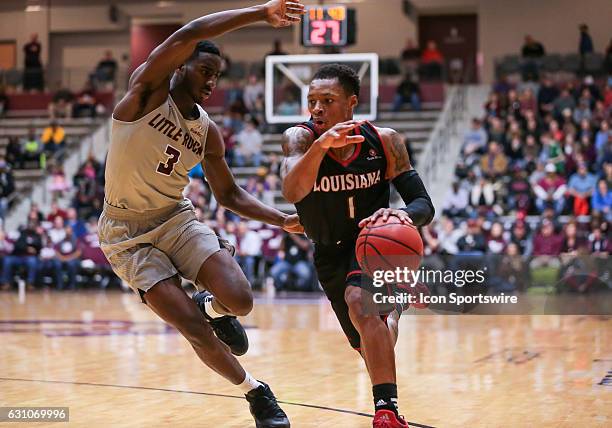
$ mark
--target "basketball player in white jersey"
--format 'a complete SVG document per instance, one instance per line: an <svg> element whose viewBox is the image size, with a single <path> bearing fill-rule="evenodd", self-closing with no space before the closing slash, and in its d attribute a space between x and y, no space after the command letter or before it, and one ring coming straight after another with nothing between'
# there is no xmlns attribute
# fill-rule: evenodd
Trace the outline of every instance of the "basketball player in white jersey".
<svg viewBox="0 0 612 428"><path fill-rule="evenodd" d="M299 21L304 9L299 1L273 0L254 7L211 14L190 22L173 34L152 52L145 63L136 69L131 77L127 94L114 108L111 141L106 167L105 207L99 222L100 245L116 273L140 294L143 301L162 319L176 328L189 342L204 363L241 389L245 395L258 428L290 427L289 421L267 385L254 379L241 366L232 353L242 355L248 346L244 330L235 317L247 315L252 310L253 298L249 284L227 246L220 242L212 230L196 220L193 205L181 195L188 182L188 170L202 162L210 186L218 202L241 216L280 226L290 232L303 232L297 216L284 214L259 202L236 184L224 159L224 144L219 130L199 104L211 95L218 78L222 60L218 49L211 42L201 41L259 21L264 21L275 27L283 27ZM181 288L180 276L193 281L201 292L194 303Z"/></svg>

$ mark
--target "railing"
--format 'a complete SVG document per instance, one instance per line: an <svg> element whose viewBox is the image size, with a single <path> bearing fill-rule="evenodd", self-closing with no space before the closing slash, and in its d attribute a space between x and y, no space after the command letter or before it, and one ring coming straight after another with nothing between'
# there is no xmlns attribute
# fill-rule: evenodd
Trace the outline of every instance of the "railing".
<svg viewBox="0 0 612 428"><path fill-rule="evenodd" d="M52 68L48 67L40 70L4 69L0 69L0 86L22 90L34 89L49 92L53 92L61 87L76 92L82 90L87 82L91 81L98 90L104 90L113 89L126 90L129 76L127 68L118 68L115 73L114 77L95 72L95 68L77 67L72 67Z"/></svg>
<svg viewBox="0 0 612 428"><path fill-rule="evenodd" d="M448 87L446 101L442 112L431 134L427 144L419 160L419 172L426 186L429 187L437 180L440 165L444 165L450 150L450 142L452 138L457 136L457 128L459 123L464 117L466 106L466 87L462 85Z"/></svg>

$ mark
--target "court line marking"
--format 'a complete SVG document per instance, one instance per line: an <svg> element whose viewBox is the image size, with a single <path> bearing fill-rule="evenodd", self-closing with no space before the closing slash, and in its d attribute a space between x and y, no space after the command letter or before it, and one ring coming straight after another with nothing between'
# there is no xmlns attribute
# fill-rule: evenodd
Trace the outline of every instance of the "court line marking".
<svg viewBox="0 0 612 428"><path fill-rule="evenodd" d="M14 378L0 377L0 381L11 381L41 383L64 384L83 386L109 387L116 388L144 390L200 395L225 398L229 398L245 400L245 397L226 394L212 393L195 391L181 390L165 388L158 388L141 386L123 385L68 381L52 380ZM303 403L290 402L281 400L278 400L278 403L294 406L324 410L371 418L375 415L349 410ZM436 428L432 426L406 421L412 426L419 428Z"/></svg>

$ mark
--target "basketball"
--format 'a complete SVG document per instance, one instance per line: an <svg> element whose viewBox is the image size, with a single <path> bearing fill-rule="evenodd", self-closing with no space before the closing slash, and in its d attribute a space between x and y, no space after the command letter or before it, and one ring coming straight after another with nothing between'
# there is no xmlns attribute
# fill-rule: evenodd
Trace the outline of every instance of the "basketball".
<svg viewBox="0 0 612 428"><path fill-rule="evenodd" d="M423 255L423 243L419 232L414 225L402 223L396 216L391 216L385 222L381 217L372 224L366 225L361 231L356 242L356 257L361 269L371 276L378 270L392 270L398 267L407 267L411 270L417 270Z"/></svg>

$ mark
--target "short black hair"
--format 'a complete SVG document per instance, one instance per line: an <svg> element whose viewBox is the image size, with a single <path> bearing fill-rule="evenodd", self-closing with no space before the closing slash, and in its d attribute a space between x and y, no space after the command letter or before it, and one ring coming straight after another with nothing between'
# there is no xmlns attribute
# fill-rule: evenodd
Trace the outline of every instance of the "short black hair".
<svg viewBox="0 0 612 428"><path fill-rule="evenodd" d="M198 42L196 46L192 55L192 58L196 58L200 53L209 53L214 55L221 56L220 50L216 44L211 41L207 40L203 40Z"/></svg>
<svg viewBox="0 0 612 428"><path fill-rule="evenodd" d="M359 96L360 90L360 80L355 70L348 66L341 64L329 64L321 67L313 76L312 80L323 79L332 79L337 78L340 84L347 94Z"/></svg>

